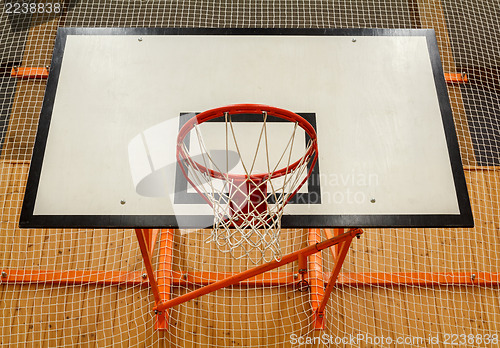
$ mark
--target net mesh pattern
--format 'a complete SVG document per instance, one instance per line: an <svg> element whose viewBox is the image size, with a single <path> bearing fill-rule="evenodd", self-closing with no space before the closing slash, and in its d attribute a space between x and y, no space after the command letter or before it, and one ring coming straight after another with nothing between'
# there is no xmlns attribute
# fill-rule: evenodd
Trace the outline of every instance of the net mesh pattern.
<svg viewBox="0 0 500 348"><path fill-rule="evenodd" d="M107 346L229 347L240 346L273 347L305 346L391 346L383 338L398 342L398 346L427 347L456 342L461 346L497 346L500 324L498 273L500 269L500 82L500 7L497 0L404 0L188 1L81 1L51 2L47 0L38 9L61 4L58 13L14 13L16 1L3 1L0 23L0 126L1 145L0 164L0 312L1 344L7 346ZM154 300L149 289L134 230L18 229L18 223L46 80L11 78L10 71L13 66L40 67L49 66L57 27L235 27L310 28L431 28L435 30L445 73L466 73L470 81L465 84L447 84L476 226L468 229L369 229L353 243L325 311L325 331L314 331L313 298L320 295L320 288L312 286L306 291L294 285L301 279L295 262L269 273L268 286L231 286L174 307L169 312L169 329L164 331L155 330ZM239 272L254 266L248 259L234 260L205 243L211 230L175 230L171 247L172 281L170 296L174 297L192 290L210 274ZM283 230L281 234L281 251L285 254L306 246L315 238L325 239L325 231ZM317 257L309 260L309 268L319 269L327 278L334 266L331 250L325 250ZM51 284L12 282L24 275L49 280L55 270L69 277ZM115 277L116 283L90 284L88 274L97 279ZM154 266L160 268L168 261L158 256L158 244L154 254ZM281 275L293 274L289 286L278 285ZM423 284L422 275L430 276L434 282ZM354 336L365 341L351 341Z"/></svg>

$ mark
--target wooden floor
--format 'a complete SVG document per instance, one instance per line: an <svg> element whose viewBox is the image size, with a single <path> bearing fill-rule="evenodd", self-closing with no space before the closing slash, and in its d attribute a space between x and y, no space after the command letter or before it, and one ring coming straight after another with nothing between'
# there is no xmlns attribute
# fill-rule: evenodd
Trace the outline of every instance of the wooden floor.
<svg viewBox="0 0 500 348"><path fill-rule="evenodd" d="M427 341L397 346L445 346L444 341L458 335L475 335L500 334L500 290L498 286L440 286L428 287L395 285L381 286L356 286L340 285L334 290L327 309L327 330L314 332L311 325L312 317L308 293L302 293L289 287L259 288L235 288L219 291L174 308L170 314L170 329L165 332L154 331L153 299L148 289L140 286L129 287L110 285L57 286L6 284L0 282L0 308L1 344L5 346L59 347L66 346L104 347L109 346L207 347L242 346L292 346L291 334L297 337L346 337L360 335L375 337L422 337ZM497 168L466 168L466 177L471 196L476 224L474 229L414 229L366 230L362 238L354 242L341 272L500 272L500 172ZM142 261L133 230L20 230L17 225L28 168L27 162L3 161L0 165L0 205L2 218L0 236L0 266L5 273L15 269L31 270L115 270L131 272L142 271ZM245 266L221 259L214 253L202 253L203 231L189 233L176 233L174 243L174 270L235 271ZM284 251L291 249L305 234L301 231L285 231ZM324 254L325 270L332 266L330 258ZM183 293L187 289L175 288L173 294ZM283 271L294 271L295 263ZM496 346L465 344L464 346ZM329 346L320 344L305 346ZM358 346L381 346L367 344Z"/></svg>

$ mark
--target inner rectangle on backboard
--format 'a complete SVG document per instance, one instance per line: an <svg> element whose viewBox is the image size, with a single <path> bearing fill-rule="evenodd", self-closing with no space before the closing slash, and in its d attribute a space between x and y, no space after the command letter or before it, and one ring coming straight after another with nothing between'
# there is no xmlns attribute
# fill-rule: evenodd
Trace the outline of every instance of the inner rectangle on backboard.
<svg viewBox="0 0 500 348"><path fill-rule="evenodd" d="M304 156L310 138L300 127L296 127L294 123L276 117L266 116L266 122L258 115L240 115L227 122L220 118L198 125L195 131L188 135L190 152L194 160L201 164L219 172L231 174L239 174L249 171L253 173L268 173L288 166ZM311 169L311 175L288 204L321 204L321 199L319 173L319 162ZM177 165L174 204L207 204L204 200L188 182ZM267 186L268 201L274 199L274 195L280 195L288 176L283 176L272 180ZM214 185L216 191L223 191L228 193L228 187L223 180L212 180L204 186ZM307 113L298 114L308 121L316 131L316 119L315 114ZM192 113L185 113L180 116L180 127L184 126L188 119L196 115ZM306 176L306 172L297 177L302 181ZM210 162L215 162L215 166L209 166ZM226 133L229 139L226 143Z"/></svg>

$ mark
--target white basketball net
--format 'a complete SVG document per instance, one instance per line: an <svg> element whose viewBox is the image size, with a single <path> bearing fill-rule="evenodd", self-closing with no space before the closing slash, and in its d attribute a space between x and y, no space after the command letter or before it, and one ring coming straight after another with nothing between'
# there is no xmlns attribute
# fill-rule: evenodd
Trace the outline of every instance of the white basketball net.
<svg viewBox="0 0 500 348"><path fill-rule="evenodd" d="M219 143L224 140L225 159L216 158L217 150L205 141L203 133L210 130L203 129L206 123L196 124L191 131L191 139L189 149L186 141L182 142L183 161L188 175L187 179L212 207L214 216L214 225L212 234L205 242L213 242L222 253L230 253L234 259L249 258L254 264L281 259L280 239L281 221L284 206L309 175L308 165L314 156L310 149L316 140L296 141L302 135L302 140L305 133L295 122L279 122L281 127L288 126L289 133L285 139L281 138L281 149L273 148L272 143L276 144L276 139L270 141L270 136L277 136L270 131L267 112L263 112L260 124L253 122L254 130L259 126L257 139L249 139L248 123L235 122L231 119L238 117L225 113L224 119L217 123L226 130L220 133ZM235 166L230 165L230 156L236 156Z"/></svg>

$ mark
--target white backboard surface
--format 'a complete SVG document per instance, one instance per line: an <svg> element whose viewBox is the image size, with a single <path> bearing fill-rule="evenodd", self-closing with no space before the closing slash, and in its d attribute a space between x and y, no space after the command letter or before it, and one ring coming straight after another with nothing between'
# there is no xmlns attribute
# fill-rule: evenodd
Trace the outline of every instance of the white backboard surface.
<svg viewBox="0 0 500 348"><path fill-rule="evenodd" d="M213 221L212 210L180 175L175 156L176 139L181 124L195 113L222 106L240 103L267 104L307 116L316 125L319 159L315 173L301 190L296 200L285 207L283 227L400 226L471 226L472 219L448 97L433 31L424 30L393 30L135 29L68 29L58 31L20 225L27 227L209 227ZM271 126L273 146L280 147L289 131L289 123L277 122ZM210 123L203 136L216 147L224 124ZM258 122L240 122L241 137L255 138L260 130Z"/></svg>

